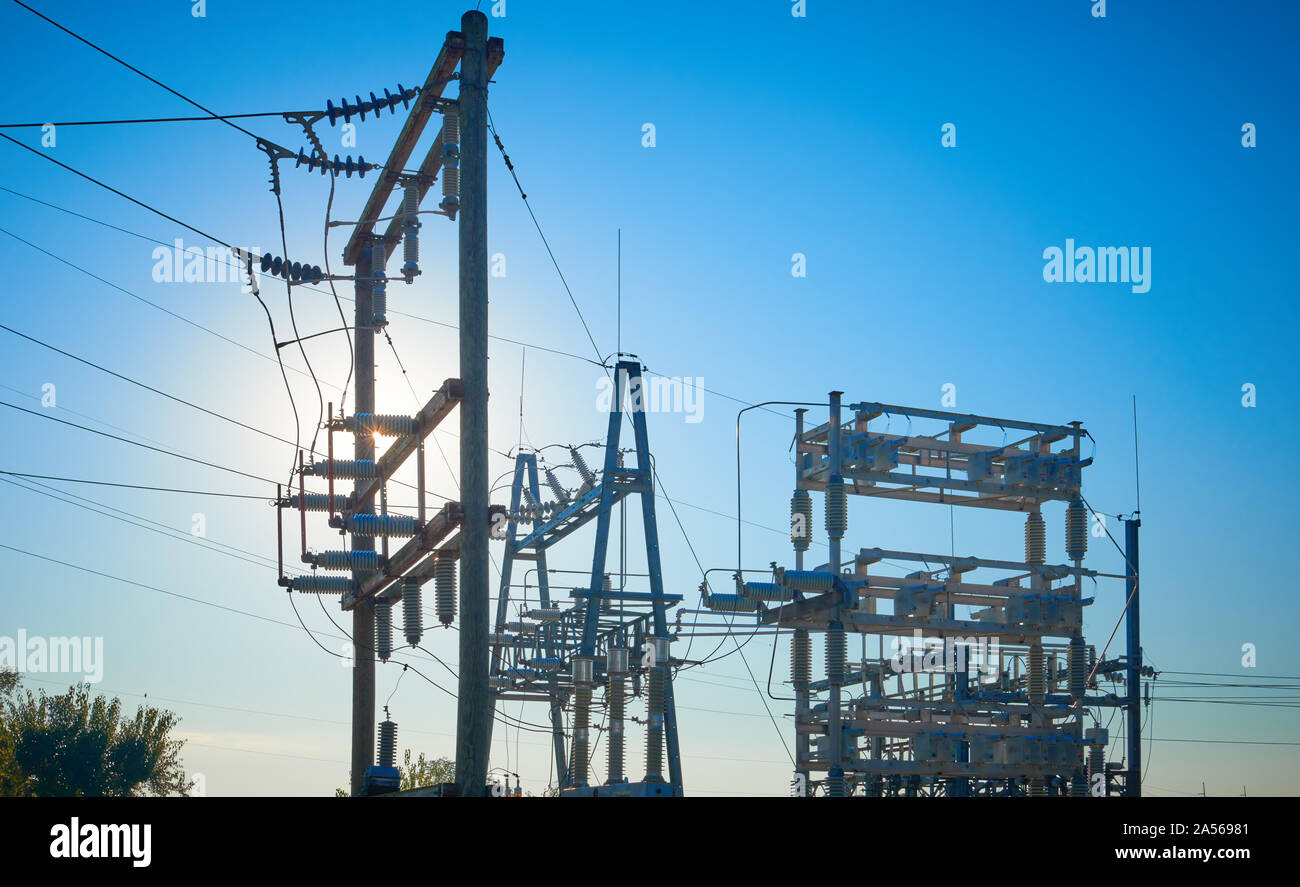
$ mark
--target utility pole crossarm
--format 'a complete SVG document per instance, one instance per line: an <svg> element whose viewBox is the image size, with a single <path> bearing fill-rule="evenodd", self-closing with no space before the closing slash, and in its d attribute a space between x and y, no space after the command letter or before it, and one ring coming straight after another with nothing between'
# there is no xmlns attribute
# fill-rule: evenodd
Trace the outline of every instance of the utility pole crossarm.
<svg viewBox="0 0 1300 887"><path fill-rule="evenodd" d="M398 172L404 168L433 112L436 102L441 96L463 55L465 43L462 32L450 31L446 36L444 44L426 80L417 103L407 118L378 179L344 251L345 265L355 265L361 251L369 246L374 227L397 183Z"/></svg>

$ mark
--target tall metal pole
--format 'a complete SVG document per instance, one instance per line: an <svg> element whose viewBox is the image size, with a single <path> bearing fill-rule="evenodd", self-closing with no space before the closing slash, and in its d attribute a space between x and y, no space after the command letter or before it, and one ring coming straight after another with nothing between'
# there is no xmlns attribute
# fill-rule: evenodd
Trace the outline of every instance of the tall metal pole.
<svg viewBox="0 0 1300 887"><path fill-rule="evenodd" d="M351 795L359 798L364 792L364 773L375 761L375 712L374 603L368 600L360 603L353 609L353 694L351 760ZM372 270L371 251L367 246L359 255L355 266L355 379L354 412L374 413L374 338L371 278ZM375 450L372 435L356 433L354 455L357 460L373 460ZM374 538L353 534L351 543L354 550L374 550ZM373 513L373 500L359 503L359 512ZM354 482L354 495L358 494L367 481L358 477ZM365 574L353 569L353 580L360 581Z"/></svg>
<svg viewBox="0 0 1300 887"><path fill-rule="evenodd" d="M1140 518L1135 515L1125 523L1126 589L1127 607L1126 618L1127 751L1128 765L1124 797L1141 797L1141 728L1140 685L1142 662L1142 651L1140 643L1139 578L1139 538Z"/></svg>
<svg viewBox="0 0 1300 887"><path fill-rule="evenodd" d="M489 596L489 500L487 411L488 275L486 201L487 129L487 16L480 11L468 11L461 17L465 46L461 62L459 113L461 130L459 254L460 375L466 392L460 407L461 427L460 459L461 493L464 515L461 549L461 630L459 634L459 689L455 778L460 796L481 796L485 793L493 712L488 685L489 669L488 618Z"/></svg>

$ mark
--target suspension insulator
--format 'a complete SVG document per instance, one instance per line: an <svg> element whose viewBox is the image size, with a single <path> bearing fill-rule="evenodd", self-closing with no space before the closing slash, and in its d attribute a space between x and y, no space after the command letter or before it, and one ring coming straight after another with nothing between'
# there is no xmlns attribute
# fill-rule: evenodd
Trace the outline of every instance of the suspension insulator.
<svg viewBox="0 0 1300 887"><path fill-rule="evenodd" d="M843 684L847 669L847 639L846 632L842 629L830 629L825 634L825 664L827 681L832 685L837 686Z"/></svg>
<svg viewBox="0 0 1300 887"><path fill-rule="evenodd" d="M1070 696L1075 698L1083 696L1088 673L1087 650L1081 638L1073 638L1070 643L1067 654L1068 680L1068 691Z"/></svg>
<svg viewBox="0 0 1300 887"><path fill-rule="evenodd" d="M418 645L422 637L423 632L421 602L421 587L418 578L408 577L402 580L403 631L409 645L414 646Z"/></svg>
<svg viewBox="0 0 1300 887"><path fill-rule="evenodd" d="M291 262L268 252L261 256L260 263L261 271L283 279L298 282L316 283L323 279L324 275L319 266L313 266L295 262Z"/></svg>
<svg viewBox="0 0 1300 887"><path fill-rule="evenodd" d="M419 231L421 224L418 217L420 196L418 183L411 182L404 185L402 208L402 230L404 258L402 273L407 283L411 283L414 277L420 273L418 266L419 256Z"/></svg>
<svg viewBox="0 0 1300 887"><path fill-rule="evenodd" d="M366 112L373 112L377 118L385 107L389 109L391 114L396 115L395 107L399 102L409 109L409 101L419 94L419 90L404 88L399 82L396 94L390 94L386 87L383 98L378 98L372 90L369 101L364 101L356 95L356 104L350 106L346 98L341 99L341 106L335 106L331 100L326 101L326 115L331 126L335 125L338 118L342 117L347 124L353 115L359 115L364 121Z"/></svg>
<svg viewBox="0 0 1300 887"><path fill-rule="evenodd" d="M443 198L439 205L453 220L459 208L459 197L460 122L458 106L451 106L444 111L442 158L442 167Z"/></svg>
<svg viewBox="0 0 1300 887"><path fill-rule="evenodd" d="M757 601L772 602L783 602L793 600L794 595L793 591L783 587L779 584L767 582L745 582L741 587L741 592L744 597Z"/></svg>
<svg viewBox="0 0 1300 887"><path fill-rule="evenodd" d="M372 319L372 325L376 328L384 328L388 323L386 315L386 277L385 270L387 258L386 245L381 241L377 241L372 245L371 254L372 268L371 287L373 312Z"/></svg>
<svg viewBox="0 0 1300 887"><path fill-rule="evenodd" d="M1087 511L1081 499L1073 499L1068 504L1066 510L1066 531L1067 557L1071 560L1079 561L1083 559L1087 550Z"/></svg>
<svg viewBox="0 0 1300 887"><path fill-rule="evenodd" d="M310 556L312 565L320 569L338 570L377 571L382 567L382 555L375 551L363 550L351 550L349 551L323 551Z"/></svg>
<svg viewBox="0 0 1300 887"><path fill-rule="evenodd" d="M333 463L333 476L337 479L371 479L377 476L376 471L376 463L372 460L343 460L335 459ZM330 472L330 462L326 460L320 460L304 466L304 474L316 476L327 476Z"/></svg>
<svg viewBox="0 0 1300 887"><path fill-rule="evenodd" d="M835 575L829 571L816 571L782 570L777 575L783 587L792 591L811 592L822 592L830 590L833 586Z"/></svg>
<svg viewBox="0 0 1300 887"><path fill-rule="evenodd" d="M1024 530L1025 538L1025 563L1040 565L1045 563L1046 551L1046 536L1045 525L1040 512L1030 512L1027 516Z"/></svg>
<svg viewBox="0 0 1300 887"><path fill-rule="evenodd" d="M397 752L396 740L397 736L397 725L388 718L379 723L378 744L378 766L391 768L396 766Z"/></svg>
<svg viewBox="0 0 1300 887"><path fill-rule="evenodd" d="M392 604L390 600L376 600L375 609L375 644L376 652L380 661L387 662L392 652L392 621L391 614Z"/></svg>
<svg viewBox="0 0 1300 887"><path fill-rule="evenodd" d="M569 495L565 488L561 485L551 469L548 466L544 471L546 482L554 495L561 505L567 505L569 501Z"/></svg>
<svg viewBox="0 0 1300 887"><path fill-rule="evenodd" d="M810 546L812 530L812 519L813 509L811 497L807 490L796 489L792 495L791 504L791 540L796 551L807 551Z"/></svg>
<svg viewBox="0 0 1300 887"><path fill-rule="evenodd" d="M586 489L590 489L594 487L596 482L596 476L590 469L583 456L577 448L570 446L569 449L573 463L581 478Z"/></svg>
<svg viewBox="0 0 1300 887"><path fill-rule="evenodd" d="M457 599L456 582L457 568L455 559L449 555L440 552L435 555L435 567L434 571L436 614L441 624L450 625L455 619Z"/></svg>
<svg viewBox="0 0 1300 887"><path fill-rule="evenodd" d="M358 585L351 577L331 576L304 575L289 578L289 587L293 590L306 593L329 594L345 594L357 591Z"/></svg>
<svg viewBox="0 0 1300 887"><path fill-rule="evenodd" d="M847 500L844 482L838 475L833 475L827 483L825 493L825 516L828 535L833 539L842 539L847 529Z"/></svg>
<svg viewBox="0 0 1300 887"><path fill-rule="evenodd" d="M347 529L356 535L370 537L388 536L393 537L413 537L417 531L417 521L415 517L399 515L385 515L359 514L351 517L347 522Z"/></svg>
<svg viewBox="0 0 1300 887"><path fill-rule="evenodd" d="M379 436L395 437L414 433L415 427L415 417L401 415L358 413L348 419L344 423L346 430L356 433L364 433Z"/></svg>
<svg viewBox="0 0 1300 887"><path fill-rule="evenodd" d="M807 629L796 629L792 635L791 644L791 680L797 684L808 684L811 680L811 640Z"/></svg>
<svg viewBox="0 0 1300 887"><path fill-rule="evenodd" d="M297 509L303 506L306 511L321 512L330 511L330 498L328 494L307 493L304 498L295 493L282 503L286 507ZM335 494L332 511L344 511L347 507L347 496L342 494ZM305 473L314 474L315 466L310 466L312 470Z"/></svg>
<svg viewBox="0 0 1300 887"><path fill-rule="evenodd" d="M1027 688L1029 702L1033 704L1042 704L1045 696L1045 684L1046 680L1044 651L1040 642L1036 641L1030 645L1028 657Z"/></svg>
<svg viewBox="0 0 1300 887"><path fill-rule="evenodd" d="M757 601L736 594L706 594L703 599L703 604L707 609L717 612L755 612L758 608Z"/></svg>

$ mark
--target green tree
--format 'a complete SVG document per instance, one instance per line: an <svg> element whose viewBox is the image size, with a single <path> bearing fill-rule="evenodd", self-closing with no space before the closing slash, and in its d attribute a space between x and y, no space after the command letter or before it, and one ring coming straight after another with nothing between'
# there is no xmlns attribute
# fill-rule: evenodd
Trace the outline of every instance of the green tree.
<svg viewBox="0 0 1300 887"><path fill-rule="evenodd" d="M16 676L0 679L0 795L39 796L99 796L186 795L194 785L187 780L179 756L184 741L169 735L180 719L172 712L141 705L133 717L123 717L121 700L91 693L91 684L80 682L61 695L18 691Z"/></svg>

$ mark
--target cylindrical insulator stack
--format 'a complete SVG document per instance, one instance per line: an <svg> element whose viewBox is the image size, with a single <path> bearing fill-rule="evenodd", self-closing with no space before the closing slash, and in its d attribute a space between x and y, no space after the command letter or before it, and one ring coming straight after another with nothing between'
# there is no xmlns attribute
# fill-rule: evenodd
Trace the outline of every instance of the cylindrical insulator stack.
<svg viewBox="0 0 1300 887"><path fill-rule="evenodd" d="M1076 637L1071 640L1067 655L1068 669L1068 691L1070 696L1076 698L1084 695L1086 681L1088 673L1087 650L1083 643L1082 638Z"/></svg>
<svg viewBox="0 0 1300 887"><path fill-rule="evenodd" d="M337 479L370 479L376 477L376 466L374 460L345 460L335 459L333 463L333 476ZM310 464L304 468L304 473L311 475L323 477L328 475L330 471L330 463L326 460L321 460ZM322 497L324 502L328 505L328 494ZM309 501L313 494L309 494Z"/></svg>
<svg viewBox="0 0 1300 887"><path fill-rule="evenodd" d="M828 591L833 587L835 575L829 571L784 570L779 572L780 584L785 588L793 591L814 592Z"/></svg>
<svg viewBox="0 0 1300 887"><path fill-rule="evenodd" d="M585 487L589 489L595 486L596 480L595 474L591 470L579 450L575 447L569 447L570 452L573 463L581 478Z"/></svg>
<svg viewBox="0 0 1300 887"><path fill-rule="evenodd" d="M421 603L421 588L419 578L406 577L402 581L403 627L405 636L409 645L414 646L418 645L423 634Z"/></svg>
<svg viewBox="0 0 1300 887"><path fill-rule="evenodd" d="M419 252L419 243L418 234L421 224L418 217L420 196L418 183L409 182L404 186L402 207L403 215L402 232L403 236L404 263L402 269L403 276L409 284L414 276L420 273L418 268Z"/></svg>
<svg viewBox="0 0 1300 887"><path fill-rule="evenodd" d="M397 725L391 719L386 719L379 724L378 745L378 766L392 768L396 766L397 754L396 738L397 734Z"/></svg>
<svg viewBox="0 0 1300 887"><path fill-rule="evenodd" d="M847 635L843 629L830 629L825 634L825 664L827 681L833 686L843 685L845 679L847 663Z"/></svg>
<svg viewBox="0 0 1300 887"><path fill-rule="evenodd" d="M1088 785L1086 777L1081 772L1077 772L1070 778L1068 792L1068 797L1088 797Z"/></svg>
<svg viewBox="0 0 1300 887"><path fill-rule="evenodd" d="M612 581L610 573L605 573L603 580L602 590L606 593L599 599L599 610L602 612L609 612L612 606L612 599L609 595L612 591Z"/></svg>
<svg viewBox="0 0 1300 887"><path fill-rule="evenodd" d="M1045 797L1047 793L1044 779L1041 777L1032 777L1028 783L1028 797Z"/></svg>
<svg viewBox="0 0 1300 887"><path fill-rule="evenodd" d="M812 517L813 509L811 497L807 490L796 489L792 495L791 504L791 539L795 550L801 552L809 549L812 532Z"/></svg>
<svg viewBox="0 0 1300 887"><path fill-rule="evenodd" d="M845 775L841 772L828 772L823 782L826 797L848 797L848 787Z"/></svg>
<svg viewBox="0 0 1300 887"><path fill-rule="evenodd" d="M385 270L387 258L386 246L382 241L378 241L373 244L371 249L372 269L371 285L373 314L372 319L372 325L378 329L387 326L386 309L386 275Z"/></svg>
<svg viewBox="0 0 1300 887"><path fill-rule="evenodd" d="M1034 641L1029 647L1027 675L1027 689L1029 702L1033 704L1042 704L1045 696L1045 665L1044 652L1040 641Z"/></svg>
<svg viewBox="0 0 1300 887"><path fill-rule="evenodd" d="M459 208L459 193L460 123L458 106L453 106L444 111L442 161L443 198L439 207L453 219Z"/></svg>
<svg viewBox="0 0 1300 887"><path fill-rule="evenodd" d="M345 423L347 429L355 433L367 433L373 435L392 437L413 433L415 429L415 417L405 415L387 414L358 413Z"/></svg>
<svg viewBox="0 0 1300 887"><path fill-rule="evenodd" d="M589 729L590 707L592 692L590 686L577 686L574 692L573 764L573 785L579 787L588 785L589 753Z"/></svg>
<svg viewBox="0 0 1300 887"><path fill-rule="evenodd" d="M303 575L289 578L289 587L293 590L306 593L329 594L345 594L356 590L357 584L352 578L343 576L331 576Z"/></svg>
<svg viewBox="0 0 1300 887"><path fill-rule="evenodd" d="M1097 776L1104 774L1105 764L1105 744L1098 742L1094 742L1089 747L1087 756L1088 766L1087 772L1089 785L1098 784ZM1103 786L1104 781L1100 781Z"/></svg>
<svg viewBox="0 0 1300 887"><path fill-rule="evenodd" d="M417 521L415 517L400 515L387 515L357 514L348 521L348 529L356 535L370 537L385 536L408 537L415 536L417 529Z"/></svg>
<svg viewBox="0 0 1300 887"><path fill-rule="evenodd" d="M808 684L811 680L811 640L807 629L796 629L792 635L791 644L791 679L794 684Z"/></svg>
<svg viewBox="0 0 1300 887"><path fill-rule="evenodd" d="M457 599L456 582L456 561L451 555L440 552L435 555L435 566L434 573L436 614L441 624L450 625L455 619Z"/></svg>
<svg viewBox="0 0 1300 887"><path fill-rule="evenodd" d="M1087 511L1081 499L1072 499L1066 507L1066 532L1067 556L1070 560L1079 561L1084 558L1087 548Z"/></svg>
<svg viewBox="0 0 1300 887"><path fill-rule="evenodd" d="M650 668L648 678L646 748L645 757L646 769L645 782L662 782L663 752L663 724L665 700L666 670L659 666Z"/></svg>
<svg viewBox="0 0 1300 887"><path fill-rule="evenodd" d="M350 551L323 551L312 556L312 563L320 569L333 570L377 571L381 565L381 556L378 552L367 550L352 550Z"/></svg>
<svg viewBox="0 0 1300 887"><path fill-rule="evenodd" d="M607 655L607 698L609 723L607 742L608 768L608 783L612 784L624 781L624 735L625 713L625 681L628 669L628 652L625 648L611 647Z"/></svg>
<svg viewBox="0 0 1300 887"><path fill-rule="evenodd" d="M391 613L392 605L390 601L384 600L377 600L375 606L375 624L376 652L380 661L387 662L392 652L392 622Z"/></svg>
<svg viewBox="0 0 1300 887"><path fill-rule="evenodd" d="M826 485L825 516L828 535L833 539L842 539L847 529L847 499L844 481L837 475L833 475Z"/></svg>
<svg viewBox="0 0 1300 887"><path fill-rule="evenodd" d="M289 507L296 509L302 508L307 511L318 512L330 511L330 498L329 494L308 493L301 497L296 493L287 499ZM347 507L347 495L337 494L334 496L333 511L344 511ZM316 474L315 465L309 473Z"/></svg>
<svg viewBox="0 0 1300 887"><path fill-rule="evenodd" d="M558 502L562 504L567 504L569 500L568 492L564 488L559 482L551 468L547 467L544 472L546 482Z"/></svg>
<svg viewBox="0 0 1300 887"><path fill-rule="evenodd" d="M1045 526L1041 513L1035 511L1027 514L1024 532L1025 538L1025 561L1029 564L1044 564L1046 557L1046 535Z"/></svg>

